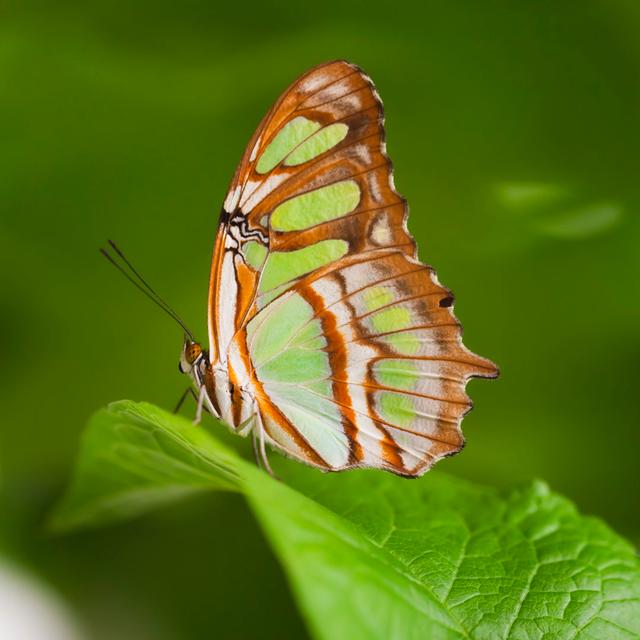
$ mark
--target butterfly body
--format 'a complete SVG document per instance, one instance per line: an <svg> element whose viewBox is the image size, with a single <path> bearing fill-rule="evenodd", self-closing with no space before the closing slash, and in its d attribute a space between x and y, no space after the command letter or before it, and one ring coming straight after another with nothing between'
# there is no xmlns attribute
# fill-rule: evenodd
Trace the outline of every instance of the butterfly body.
<svg viewBox="0 0 640 640"><path fill-rule="evenodd" d="M249 143L224 201L214 248L209 293L209 354L186 341L180 369L191 374L206 407L241 434L251 433L290 456L327 471L374 466L407 476L419 476L440 458L462 449L463 440L459 425L471 404L463 389L470 376L495 377L496 366L462 346L460 325L452 314L453 295L438 283L434 270L417 260L416 246L406 227L407 202L396 193L384 141L382 105L371 80L356 66L340 61L318 66L293 83L269 111Z"/></svg>

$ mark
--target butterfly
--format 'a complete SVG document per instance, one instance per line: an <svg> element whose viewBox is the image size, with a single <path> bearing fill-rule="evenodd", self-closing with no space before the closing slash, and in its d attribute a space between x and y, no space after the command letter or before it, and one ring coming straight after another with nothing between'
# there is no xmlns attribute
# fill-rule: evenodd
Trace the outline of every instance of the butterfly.
<svg viewBox="0 0 640 640"><path fill-rule="evenodd" d="M189 335L185 338L179 369L194 381L198 399L198 420L203 407L244 436L252 434L259 458L270 471L265 444L295 459L329 472L369 466L409 477L420 476L441 458L459 452L464 443L460 422L472 405L464 390L469 377L496 377L496 365L470 352L461 342L461 326L453 315L453 294L440 284L433 269L419 262L415 242L407 228L408 203L395 191L391 162L386 154L383 105L372 81L359 67L342 60L316 66L294 82L268 111L248 144L224 200L213 253L208 300L209 351Z"/></svg>

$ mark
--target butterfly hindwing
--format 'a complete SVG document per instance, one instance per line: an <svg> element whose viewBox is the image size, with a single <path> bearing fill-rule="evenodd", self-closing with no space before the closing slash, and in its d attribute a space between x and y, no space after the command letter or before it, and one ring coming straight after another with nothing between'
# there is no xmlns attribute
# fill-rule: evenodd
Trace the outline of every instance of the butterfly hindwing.
<svg viewBox="0 0 640 640"><path fill-rule="evenodd" d="M336 470L359 466L381 467L404 475L420 475L438 459L460 449L463 441L459 425L470 404L463 388L470 376L495 376L495 365L469 352L461 343L461 329L452 312L452 295L438 283L433 270L417 261L414 241L406 230L407 203L395 192L390 162L385 151L382 106L371 80L356 67L345 62L335 62L315 68L293 84L276 103L257 129L239 166L226 199L214 257L210 296L210 338L216 352L234 352L250 375L262 423L270 442L291 456L325 469Z"/></svg>
<svg viewBox="0 0 640 640"><path fill-rule="evenodd" d="M302 279L258 313L248 324L248 339L257 378L262 381L265 397L278 406L293 424L305 426L307 442L333 470L361 465L381 467L408 475L415 475L443 456L459 450L464 442L458 424L471 405L463 387L472 375L493 376L494 365L468 351L461 343L459 325L451 314L451 293L438 284L432 270L396 251L382 250L342 260ZM277 425L266 426L278 439ZM312 428L311 423L320 420L325 428Z"/></svg>

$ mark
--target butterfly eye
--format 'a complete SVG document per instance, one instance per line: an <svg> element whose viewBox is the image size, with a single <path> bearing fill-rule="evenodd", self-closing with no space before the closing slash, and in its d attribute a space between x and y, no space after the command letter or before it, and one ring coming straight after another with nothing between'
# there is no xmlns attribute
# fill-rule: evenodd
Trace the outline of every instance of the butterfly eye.
<svg viewBox="0 0 640 640"><path fill-rule="evenodd" d="M189 365L192 365L199 357L202 353L202 347L197 343L191 343L185 350L184 354L186 360Z"/></svg>

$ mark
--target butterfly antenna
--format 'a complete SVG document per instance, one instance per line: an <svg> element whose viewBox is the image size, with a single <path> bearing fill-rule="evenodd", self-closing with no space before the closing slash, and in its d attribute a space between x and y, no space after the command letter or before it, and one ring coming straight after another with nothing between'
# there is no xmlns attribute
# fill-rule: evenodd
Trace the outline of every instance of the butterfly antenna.
<svg viewBox="0 0 640 640"><path fill-rule="evenodd" d="M121 272L123 276L141 291L146 296L161 308L181 326L192 341L197 341L180 316L147 282L133 266L120 249L113 241L108 240L108 243L122 261L128 267L129 271L121 264L117 262L113 256L105 248L100 248L100 253L114 266Z"/></svg>

